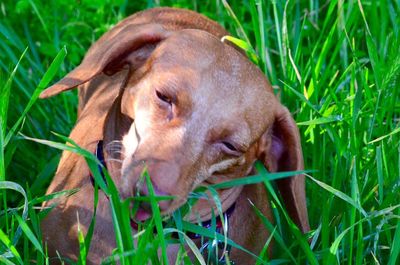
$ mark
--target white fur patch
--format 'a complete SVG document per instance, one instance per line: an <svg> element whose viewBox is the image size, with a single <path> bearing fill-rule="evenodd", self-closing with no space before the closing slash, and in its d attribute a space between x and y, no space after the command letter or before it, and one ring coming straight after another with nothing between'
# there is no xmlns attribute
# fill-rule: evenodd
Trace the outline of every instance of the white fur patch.
<svg viewBox="0 0 400 265"><path fill-rule="evenodd" d="M228 160L224 160L216 164L211 165L211 167L209 169L209 175L211 175L215 173L215 172L222 171L228 168L234 164L236 163L236 159L226 159Z"/></svg>
<svg viewBox="0 0 400 265"><path fill-rule="evenodd" d="M122 142L124 149L124 153L125 157L130 157L134 154L136 150L138 145L138 141L136 133L135 124L133 122L128 132L123 138Z"/></svg>

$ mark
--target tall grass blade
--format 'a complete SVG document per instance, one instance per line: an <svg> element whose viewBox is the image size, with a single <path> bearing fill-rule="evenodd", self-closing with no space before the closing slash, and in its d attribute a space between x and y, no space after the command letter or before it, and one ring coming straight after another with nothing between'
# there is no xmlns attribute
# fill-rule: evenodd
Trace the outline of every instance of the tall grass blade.
<svg viewBox="0 0 400 265"><path fill-rule="evenodd" d="M246 42L240 39L230 36L225 36L220 40L223 42L226 40L234 44L246 52L246 53L252 62L257 65L259 64L259 61L256 53L251 45L250 45Z"/></svg>
<svg viewBox="0 0 400 265"><path fill-rule="evenodd" d="M239 37L245 40L245 42L247 42L250 47L251 45L251 43L244 29L234 12L226 0L222 0L222 2L227 12L231 18L232 18L236 25Z"/></svg>
<svg viewBox="0 0 400 265"><path fill-rule="evenodd" d="M148 190L149 190L150 201L152 212L152 216L153 216L157 232L158 238L160 242L161 246L161 252L163 263L164 264L168 264L167 246L165 241L163 229L162 220L160 211L159 206L155 199L154 200L155 194L154 189L150 179L150 177L146 169L145 168L143 172Z"/></svg>
<svg viewBox="0 0 400 265"><path fill-rule="evenodd" d="M24 199L24 204L22 214L23 221L27 219L28 211L28 202L26 194L24 189L18 184L14 182L8 181L0 181L0 190L5 190L7 189L16 191L22 195ZM17 245L18 242L22 233L22 229L19 225L15 233L12 241L13 245Z"/></svg>
<svg viewBox="0 0 400 265"><path fill-rule="evenodd" d="M206 265L206 263L202 255L196 245L186 234L181 231L177 229L171 228L165 228L163 234L164 232L164 235L175 233L177 233L181 235L184 238L185 242L188 246L194 255L195 255L197 263L198 262L202 265Z"/></svg>
<svg viewBox="0 0 400 265"><path fill-rule="evenodd" d="M218 241L223 241L227 240L228 244L235 248L239 249L239 250L243 251L252 256L257 260L258 260L263 264L265 264L265 262L261 260L258 256L248 250L237 244L233 241L230 239L225 239L223 235L220 234L198 225L184 221L183 222L183 228L187 231L204 236L205 237L211 238L215 238L216 237Z"/></svg>
<svg viewBox="0 0 400 265"><path fill-rule="evenodd" d="M77 230L78 234L79 250L79 257L78 264L81 265L86 265L87 250L89 250L86 247L87 245L85 241L85 238L82 231L80 227L79 216L78 211L77 213L77 217L78 225Z"/></svg>
<svg viewBox="0 0 400 265"><path fill-rule="evenodd" d="M379 204L382 204L383 200L384 193L383 170L382 151L381 145L376 148L376 155L377 167L378 185L378 200Z"/></svg>
<svg viewBox="0 0 400 265"><path fill-rule="evenodd" d="M363 216L367 216L367 214L365 210L355 201L350 197L344 193L334 188L333 187L314 178L309 175L305 174L305 175L321 187L334 195L339 198L343 200L351 205L357 209Z"/></svg>
<svg viewBox="0 0 400 265"><path fill-rule="evenodd" d="M233 187L237 186L253 184L264 182L266 180L271 180L269 181L285 178L294 176L307 173L314 172L313 170L303 170L301 171L294 171L286 172L270 173L262 174L246 177L240 178L211 185L210 186L215 189L224 189Z"/></svg>
<svg viewBox="0 0 400 265"><path fill-rule="evenodd" d="M48 86L48 85L54 77L58 71L67 53L67 51L65 47L64 46L57 55L46 72L36 88L33 93L33 94L24 110L18 119L8 133L5 139L5 140L4 144L7 145L11 138L15 133L15 132L25 118L26 115L38 98L43 89Z"/></svg>
<svg viewBox="0 0 400 265"><path fill-rule="evenodd" d="M395 129L391 132L385 135L379 137L369 142L368 144L374 143L384 140L386 138L396 134L400 132L400 127L399 127Z"/></svg>
<svg viewBox="0 0 400 265"><path fill-rule="evenodd" d="M68 138L59 134L53 133L69 144L65 144L52 141L39 139L26 136L22 135L25 139L46 145L60 150L73 152L78 154L84 157L96 182L103 191L109 196L108 188L101 175L98 169L98 165L102 166L101 162L97 158L95 155L86 150L79 147L75 142Z"/></svg>
<svg viewBox="0 0 400 265"><path fill-rule="evenodd" d="M2 133L5 134L7 126L7 118L9 103L11 87L13 79L20 64L25 55L28 50L28 46L23 52L18 61L16 65L12 71L7 81L3 87L1 87L0 96L0 127L4 128ZM3 139L6 135L2 135Z"/></svg>
<svg viewBox="0 0 400 265"><path fill-rule="evenodd" d="M299 126L303 126L318 125L325 124L333 122L342 121L343 119L343 117L339 115L335 115L335 116L324 117L318 118L311 120L303 122L297 122L295 123Z"/></svg>
<svg viewBox="0 0 400 265"><path fill-rule="evenodd" d="M400 222L397 222L397 224L394 237L392 242L391 245L389 260L388 265L392 265L399 264L395 262L399 259L398 258L400 253Z"/></svg>
<svg viewBox="0 0 400 265"><path fill-rule="evenodd" d="M15 216L22 230L26 236L32 243L36 250L43 254L44 254L41 243L38 240L32 231L24 220L18 215Z"/></svg>
<svg viewBox="0 0 400 265"><path fill-rule="evenodd" d="M6 128L2 126L1 122L0 125L0 181L5 181L5 160L4 153L5 149L4 140L4 136L3 129L5 130Z"/></svg>
<svg viewBox="0 0 400 265"><path fill-rule="evenodd" d="M5 258L14 258L17 260L18 264L23 264L23 262L19 253L15 246L8 237L3 231L4 230L0 229L0 242L1 242L10 250L4 253L0 253L0 257Z"/></svg>

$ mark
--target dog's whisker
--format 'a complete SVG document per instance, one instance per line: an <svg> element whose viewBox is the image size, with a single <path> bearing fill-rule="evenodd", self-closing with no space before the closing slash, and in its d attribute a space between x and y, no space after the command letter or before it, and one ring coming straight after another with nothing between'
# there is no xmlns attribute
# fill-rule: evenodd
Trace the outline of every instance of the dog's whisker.
<svg viewBox="0 0 400 265"><path fill-rule="evenodd" d="M122 143L122 140L113 140L109 143Z"/></svg>
<svg viewBox="0 0 400 265"><path fill-rule="evenodd" d="M123 148L121 141L113 140L115 141L112 141L105 146L106 152L112 157L110 158L120 160L123 161L120 159L123 155L122 147Z"/></svg>
<svg viewBox="0 0 400 265"><path fill-rule="evenodd" d="M119 151L119 152L123 149L121 147L113 146L111 147L107 147L106 150L109 151Z"/></svg>
<svg viewBox="0 0 400 265"><path fill-rule="evenodd" d="M122 145L107 145L106 148L108 150L115 150L113 149L121 150L122 149Z"/></svg>
<svg viewBox="0 0 400 265"><path fill-rule="evenodd" d="M122 146L122 142L118 140L119 141L115 140L110 142L106 145L107 149L109 147L117 146L120 147Z"/></svg>
<svg viewBox="0 0 400 265"><path fill-rule="evenodd" d="M111 155L122 155L124 152L120 150L114 149L112 150L106 150L108 154L109 153Z"/></svg>
<svg viewBox="0 0 400 265"><path fill-rule="evenodd" d="M114 162L121 163L122 165L123 161L124 160L113 158L109 158L105 160L107 161L105 162Z"/></svg>
<svg viewBox="0 0 400 265"><path fill-rule="evenodd" d="M121 155L122 154L123 154L125 153L121 150L113 150L113 152Z"/></svg>

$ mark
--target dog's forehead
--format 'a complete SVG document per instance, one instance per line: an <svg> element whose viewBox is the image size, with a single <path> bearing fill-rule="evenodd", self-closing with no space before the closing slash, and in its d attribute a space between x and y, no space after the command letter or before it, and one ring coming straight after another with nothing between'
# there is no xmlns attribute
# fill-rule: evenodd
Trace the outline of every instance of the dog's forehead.
<svg viewBox="0 0 400 265"><path fill-rule="evenodd" d="M157 47L152 56L155 60L155 65L168 66L173 67L177 65L184 67L200 69L207 68L214 63L218 54L224 53L223 48L224 45L212 35L204 31L199 30L185 29L173 33Z"/></svg>
<svg viewBox="0 0 400 265"><path fill-rule="evenodd" d="M209 33L201 30L186 29L174 33L161 44L154 52L152 58L152 68L159 72L163 72L167 71L173 74L180 75L179 78L182 82L189 78L191 83L198 83L193 86L198 90L211 88L203 85L209 83L215 90L212 94L220 94L229 95L233 93L242 96L249 98L250 94L258 96L254 99L273 97L272 89L266 78L262 72L242 54L232 47L228 45Z"/></svg>
<svg viewBox="0 0 400 265"><path fill-rule="evenodd" d="M206 116L210 119L219 119L221 123L234 117L238 119L248 120L250 129L258 132L264 128L269 121L267 116L270 116L275 100L271 87L263 73L243 55L233 48L207 32L196 30L182 30L173 34L158 47L153 54L152 65L153 71L157 72L158 82L164 85L172 87L176 90L191 90L190 96L192 101L193 110L203 109L196 114ZM260 120L248 116L261 117ZM218 117L208 117L214 114Z"/></svg>

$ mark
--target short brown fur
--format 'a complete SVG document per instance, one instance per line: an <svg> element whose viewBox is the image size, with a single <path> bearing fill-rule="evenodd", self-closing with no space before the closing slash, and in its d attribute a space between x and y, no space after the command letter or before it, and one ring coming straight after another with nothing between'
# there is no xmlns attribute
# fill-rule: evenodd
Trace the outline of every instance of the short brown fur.
<svg viewBox="0 0 400 265"><path fill-rule="evenodd" d="M252 172L254 163L258 158L272 172L280 171L303 170L303 161L298 130L288 110L279 103L264 75L236 49L220 41L221 37L228 34L221 26L203 16L188 10L168 8L157 8L138 13L125 19L104 35L89 49L82 63L64 78L41 94L42 99L70 89L79 88L78 120L69 137L82 147L94 153L98 140L104 140L107 167L123 198L131 197L137 192L146 193L145 189L137 183L145 162L158 195L173 195L175 200L159 203L163 214L169 214L185 202L189 192L201 185L207 185L246 176ZM63 190L79 188L78 192L72 196L45 203L45 207L57 202L57 206L51 211L42 224L43 236L48 245L50 256L55 257L57 251L64 257L76 260L79 252L77 236L78 215L81 229L86 233L93 213L93 188L89 175L89 170L83 158L70 152L64 152L47 194ZM250 201L272 222L272 216L266 192L262 184L219 190L224 212L236 201L236 207L230 219L229 238L257 255L261 250L268 236L268 232L252 208ZM104 194L100 193L94 233L88 259L89 264L99 264L102 258L109 256L115 247L115 243L108 200ZM309 231L303 176L299 175L277 182L278 186L290 215L303 232ZM187 220L195 220L197 215L203 220L210 219L213 203L203 200L196 205ZM254 258L238 249L232 249L231 258L236 264L254 264ZM168 253L170 260L175 259L177 248L169 247ZM110 149L117 140L123 144L118 153Z"/></svg>

